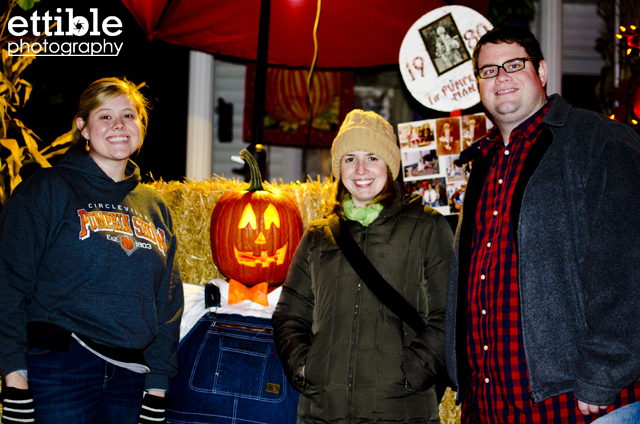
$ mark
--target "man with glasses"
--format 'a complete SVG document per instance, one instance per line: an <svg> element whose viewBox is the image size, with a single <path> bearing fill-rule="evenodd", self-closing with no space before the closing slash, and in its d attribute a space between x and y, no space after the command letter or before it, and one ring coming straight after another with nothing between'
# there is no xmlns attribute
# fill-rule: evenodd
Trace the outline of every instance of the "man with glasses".
<svg viewBox="0 0 640 424"><path fill-rule="evenodd" d="M614 409L640 400L640 307L640 138L630 127L593 112L574 108L557 94L546 97L547 67L537 41L528 30L518 27L499 27L483 35L474 50L473 59L482 102L496 126L462 153L457 164L473 162L460 217L448 289L446 335L447 368L462 403L462 423L589 423Z"/></svg>

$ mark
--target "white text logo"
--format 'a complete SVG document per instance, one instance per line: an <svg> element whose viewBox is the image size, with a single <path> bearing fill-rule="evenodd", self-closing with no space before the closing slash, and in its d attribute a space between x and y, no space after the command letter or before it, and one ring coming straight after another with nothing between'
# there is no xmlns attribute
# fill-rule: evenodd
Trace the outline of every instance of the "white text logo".
<svg viewBox="0 0 640 424"><path fill-rule="evenodd" d="M100 21L97 8L89 8L90 15L88 18L80 15L75 16L72 8L61 9L57 7L56 14L52 15L47 11L40 16L36 10L29 19L21 16L13 16L8 23L8 30L14 37L23 37L28 34L37 37L43 36L50 37L70 36L79 37L87 36L94 37L107 37L93 41L67 41L61 42L47 39L37 42L22 41L8 43L9 56L31 56L35 55L44 56L118 56L122 48L123 42L109 41L108 37L116 37L122 33L122 22L118 17L108 16ZM49 28L54 24L54 28Z"/></svg>

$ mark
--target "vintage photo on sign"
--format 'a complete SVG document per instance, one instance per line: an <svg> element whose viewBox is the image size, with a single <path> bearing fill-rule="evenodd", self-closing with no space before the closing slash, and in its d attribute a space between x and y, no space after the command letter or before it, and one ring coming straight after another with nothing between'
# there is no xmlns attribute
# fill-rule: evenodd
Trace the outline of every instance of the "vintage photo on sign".
<svg viewBox="0 0 640 424"><path fill-rule="evenodd" d="M419 30L428 53L436 71L439 76L452 69L470 60L470 56L465 47L457 26L450 13L440 19L424 27Z"/></svg>
<svg viewBox="0 0 640 424"><path fill-rule="evenodd" d="M463 144L462 149L470 147L475 140L483 136L491 126L487 127L486 115L483 112L478 114L462 116L462 140Z"/></svg>
<svg viewBox="0 0 640 424"><path fill-rule="evenodd" d="M441 118L436 120L436 131L437 153L439 155L459 155L461 150L460 135L460 131L461 121L460 117L454 117L450 118Z"/></svg>

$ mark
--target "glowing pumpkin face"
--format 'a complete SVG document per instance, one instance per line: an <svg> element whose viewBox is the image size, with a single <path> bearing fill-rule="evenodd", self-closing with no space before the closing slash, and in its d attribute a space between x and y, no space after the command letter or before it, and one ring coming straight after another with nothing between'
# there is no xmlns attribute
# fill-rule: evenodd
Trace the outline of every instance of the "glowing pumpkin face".
<svg viewBox="0 0 640 424"><path fill-rule="evenodd" d="M284 265L287 253L288 243L277 249L273 255L269 254L268 250L261 250L267 243L267 239L264 234L264 231L260 231L255 239L253 243L261 249L258 255L254 254L254 250L248 251L240 251L234 246L235 257L239 264L246 266L253 267L259 266L263 267L267 267L272 264L279 265ZM267 233L274 225L274 234L281 226L279 213L273 204L269 203L265 211L263 220L264 228ZM245 207L240 220L239 229L243 229L249 231L258 229L258 221L250 202ZM276 237L275 234L269 239Z"/></svg>
<svg viewBox="0 0 640 424"><path fill-rule="evenodd" d="M247 190L226 193L217 203L212 213L210 233L213 259L220 272L225 276L249 286L265 282L272 286L280 285L285 280L293 253L302 235L303 230L302 221L296 205L290 198L276 190L263 190L261 183L258 189L254 187L254 176L252 171L252 186Z"/></svg>

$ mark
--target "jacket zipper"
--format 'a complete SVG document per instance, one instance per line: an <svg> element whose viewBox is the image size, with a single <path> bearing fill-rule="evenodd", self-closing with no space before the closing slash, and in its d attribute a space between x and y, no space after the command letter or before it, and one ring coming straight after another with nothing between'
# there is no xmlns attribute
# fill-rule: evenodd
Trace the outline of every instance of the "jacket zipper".
<svg viewBox="0 0 640 424"><path fill-rule="evenodd" d="M359 317L358 316L359 304L361 303L362 295L362 280L358 279L358 284L355 302L355 307L354 318L352 324L352 340L349 358L349 366L348 389L349 394L348 399L348 410L352 411L354 391L353 384L354 376L355 353L355 349L352 347L356 345L356 342ZM367 227L362 226L361 234L360 249L364 252Z"/></svg>

